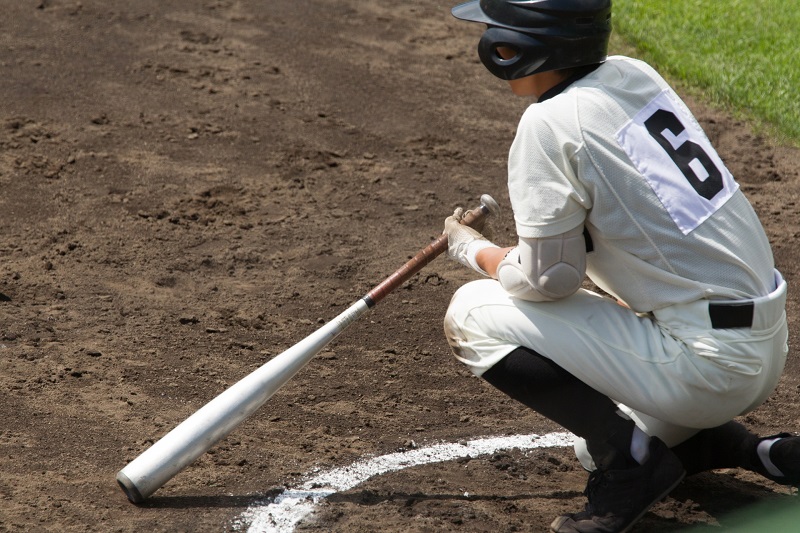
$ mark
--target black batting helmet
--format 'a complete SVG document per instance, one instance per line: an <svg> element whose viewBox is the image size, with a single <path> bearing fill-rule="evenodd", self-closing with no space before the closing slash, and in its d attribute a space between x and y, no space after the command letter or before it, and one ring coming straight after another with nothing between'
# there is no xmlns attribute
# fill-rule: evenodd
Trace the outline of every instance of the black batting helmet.
<svg viewBox="0 0 800 533"><path fill-rule="evenodd" d="M538 72L568 68L600 63L606 60L611 27L611 0L475 0L453 7L452 14L457 18L468 21L483 23L488 26L479 43L478 50L482 62L493 75L506 80L518 79ZM507 47L517 54L509 59L503 59L497 52L498 47Z"/></svg>

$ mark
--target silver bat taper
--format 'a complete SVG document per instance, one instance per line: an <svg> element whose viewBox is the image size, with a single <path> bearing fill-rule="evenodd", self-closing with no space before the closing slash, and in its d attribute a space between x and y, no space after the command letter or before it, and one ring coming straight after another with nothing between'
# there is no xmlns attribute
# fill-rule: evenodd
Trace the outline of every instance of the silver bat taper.
<svg viewBox="0 0 800 533"><path fill-rule="evenodd" d="M339 315L305 338L269 361L227 389L201 408L155 443L117 473L116 480L131 502L141 503L164 484L228 434L251 415L329 343L363 314L447 249L447 235L444 234L419 252L402 267ZM467 213L462 223L473 226L480 223L487 215L499 212L499 206L491 196L482 194L480 207Z"/></svg>

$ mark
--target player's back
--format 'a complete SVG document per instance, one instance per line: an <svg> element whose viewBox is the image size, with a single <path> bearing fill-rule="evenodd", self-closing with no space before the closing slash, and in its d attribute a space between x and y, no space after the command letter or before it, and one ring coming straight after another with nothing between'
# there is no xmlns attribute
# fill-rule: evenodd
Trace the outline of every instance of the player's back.
<svg viewBox="0 0 800 533"><path fill-rule="evenodd" d="M573 160L577 176L592 198L586 224L595 246L588 259L588 274L601 287L643 311L702 298L745 298L767 294L773 289L773 259L769 243L756 214L687 107L655 71L641 61L614 57L568 89L562 96L573 100L583 144Z"/></svg>

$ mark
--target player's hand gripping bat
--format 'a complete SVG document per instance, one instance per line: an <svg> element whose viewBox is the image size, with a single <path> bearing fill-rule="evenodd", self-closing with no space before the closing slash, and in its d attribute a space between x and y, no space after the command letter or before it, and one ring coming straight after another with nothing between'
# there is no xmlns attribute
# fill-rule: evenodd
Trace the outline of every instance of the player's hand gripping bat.
<svg viewBox="0 0 800 533"><path fill-rule="evenodd" d="M117 473L116 480L132 503L141 503L170 479L221 440L253 413L329 343L357 319L448 248L447 234L443 234L346 310L317 330L263 365L224 391L177 426ZM487 215L499 213L499 207L490 195L482 195L480 206L466 214L461 223L479 227Z"/></svg>

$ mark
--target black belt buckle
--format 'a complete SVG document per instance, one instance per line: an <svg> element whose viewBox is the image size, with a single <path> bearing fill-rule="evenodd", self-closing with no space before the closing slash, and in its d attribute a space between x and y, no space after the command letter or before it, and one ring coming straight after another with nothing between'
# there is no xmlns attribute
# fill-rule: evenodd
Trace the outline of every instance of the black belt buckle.
<svg viewBox="0 0 800 533"><path fill-rule="evenodd" d="M709 312L712 328L717 329L748 328L752 327L754 312L754 303L751 301L743 302L709 302Z"/></svg>

